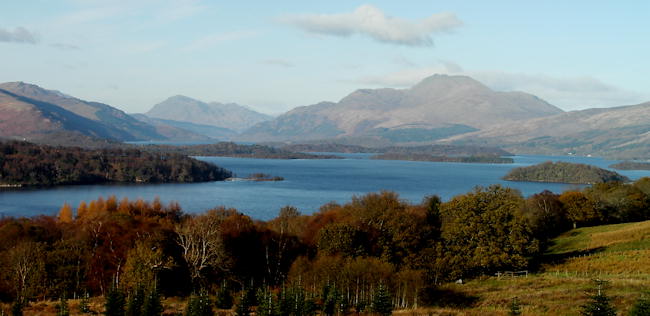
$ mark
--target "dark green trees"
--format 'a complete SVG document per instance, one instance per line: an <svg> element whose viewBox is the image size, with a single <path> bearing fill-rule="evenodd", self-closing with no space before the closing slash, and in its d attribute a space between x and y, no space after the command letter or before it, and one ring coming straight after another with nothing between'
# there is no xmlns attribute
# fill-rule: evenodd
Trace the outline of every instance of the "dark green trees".
<svg viewBox="0 0 650 316"><path fill-rule="evenodd" d="M581 314L587 316L616 316L616 312L615 308L611 305L609 297L605 295L604 290L606 286L607 282L603 280L594 280L596 287L595 293L590 296L589 300L586 304L582 306Z"/></svg>
<svg viewBox="0 0 650 316"><path fill-rule="evenodd" d="M392 314L393 307L392 300L391 296L387 289L382 282L377 288L373 296L372 301L372 311L380 315L387 316Z"/></svg>
<svg viewBox="0 0 650 316"><path fill-rule="evenodd" d="M629 314L631 316L645 316L650 315L650 302L649 293L643 293L635 303L632 308Z"/></svg>
<svg viewBox="0 0 650 316"><path fill-rule="evenodd" d="M105 311L104 316L125 316L125 298L123 292L117 288L113 287L108 292L106 295L105 306Z"/></svg>

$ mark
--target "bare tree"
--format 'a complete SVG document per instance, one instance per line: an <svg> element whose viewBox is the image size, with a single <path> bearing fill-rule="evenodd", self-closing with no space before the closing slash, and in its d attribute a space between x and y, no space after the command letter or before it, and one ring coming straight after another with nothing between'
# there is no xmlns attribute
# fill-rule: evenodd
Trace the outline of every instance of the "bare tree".
<svg viewBox="0 0 650 316"><path fill-rule="evenodd" d="M43 258L45 250L42 243L31 242L23 242L19 243L7 252L10 267L12 271L17 298L19 302L24 302L36 293L36 288L44 274L44 262Z"/></svg>
<svg viewBox="0 0 650 316"><path fill-rule="evenodd" d="M200 281L203 271L209 268L225 270L226 256L221 233L221 225L223 218L215 212L208 212L208 214L189 218L176 227L177 239L177 243L183 250L182 254L189 270L192 281L195 285Z"/></svg>

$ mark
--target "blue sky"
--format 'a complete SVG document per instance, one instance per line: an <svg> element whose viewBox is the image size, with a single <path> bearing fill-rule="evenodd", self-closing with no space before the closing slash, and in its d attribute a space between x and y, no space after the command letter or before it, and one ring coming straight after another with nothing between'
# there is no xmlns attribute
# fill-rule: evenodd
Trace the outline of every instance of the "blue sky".
<svg viewBox="0 0 650 316"><path fill-rule="evenodd" d="M211 1L189 0L23 0L0 2L0 81L25 81L85 99L108 103L128 112L143 112L169 96L181 94L206 101L236 102L264 112L277 114L295 107L325 101L337 101L356 89L385 87L406 88L435 73L469 75L496 90L518 90L532 93L566 110L632 104L649 101L650 43L650 1L398 1Z"/></svg>

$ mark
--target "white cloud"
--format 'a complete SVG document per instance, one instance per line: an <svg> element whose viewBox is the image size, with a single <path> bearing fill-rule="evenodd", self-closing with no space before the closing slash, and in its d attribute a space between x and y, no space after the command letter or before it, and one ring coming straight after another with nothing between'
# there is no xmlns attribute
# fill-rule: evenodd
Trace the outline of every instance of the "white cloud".
<svg viewBox="0 0 650 316"><path fill-rule="evenodd" d="M261 63L264 64L269 65L282 67L286 68L290 68L295 66L293 63L287 60L283 59L265 59L267 60L262 60Z"/></svg>
<svg viewBox="0 0 650 316"><path fill-rule="evenodd" d="M335 36L346 37L356 34L367 36L380 42L411 46L433 46L432 34L451 31L459 27L464 23L452 13L440 13L418 20L410 20L388 16L382 10L370 5L362 5L352 12L335 14L303 14L291 15L281 18L282 22L295 26L307 32Z"/></svg>
<svg viewBox="0 0 650 316"><path fill-rule="evenodd" d="M23 27L17 27L12 31L4 28L0 28L0 42L7 42L20 43L35 44L39 42L39 39L37 35Z"/></svg>
<svg viewBox="0 0 650 316"><path fill-rule="evenodd" d="M183 50L187 52L200 50L203 49L208 48L222 42L237 40L253 37L259 34L258 32L252 31L236 31L232 32L228 32L213 34L201 37L192 41L189 45L186 46Z"/></svg>
<svg viewBox="0 0 650 316"><path fill-rule="evenodd" d="M612 84L607 83L593 77L564 77L540 74L511 73L502 71L480 70L465 70L460 66L450 61L440 61L439 63L426 67L412 67L386 74L366 76L357 79L356 82L379 87L409 88L423 79L434 74L463 75L469 76L481 82L492 89L498 91L520 91L530 93L566 110L575 110L594 107L608 107L641 103L650 99L650 95L624 89Z"/></svg>

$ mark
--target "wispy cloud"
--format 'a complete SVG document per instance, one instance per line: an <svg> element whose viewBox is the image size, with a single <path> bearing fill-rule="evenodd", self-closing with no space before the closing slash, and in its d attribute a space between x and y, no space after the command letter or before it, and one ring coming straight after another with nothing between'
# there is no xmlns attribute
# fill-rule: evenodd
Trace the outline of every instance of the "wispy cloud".
<svg viewBox="0 0 650 316"><path fill-rule="evenodd" d="M228 32L213 34L201 37L193 41L182 50L188 52L195 51L211 47L219 43L230 41L239 40L253 37L259 34L258 32L252 31L236 31L232 32Z"/></svg>
<svg viewBox="0 0 650 316"><path fill-rule="evenodd" d="M362 5L352 12L335 14L299 14L280 17L281 22L295 26L307 32L343 37L347 37L356 34L369 37L380 42L411 46L433 46L433 40L431 35L435 33L448 32L462 26L463 22L452 13L438 13L419 20L411 20L388 16L378 8L371 5Z"/></svg>
<svg viewBox="0 0 650 316"><path fill-rule="evenodd" d="M283 59L265 59L267 60L262 60L261 63L264 64L269 65L282 67L286 68L290 68L295 66L293 63L287 60Z"/></svg>
<svg viewBox="0 0 650 316"><path fill-rule="evenodd" d="M8 29L0 28L0 42L22 43L31 44L37 44L39 41L38 35L30 31L23 27L16 27L13 31Z"/></svg>
<svg viewBox="0 0 650 316"><path fill-rule="evenodd" d="M55 48L65 50L80 50L81 48L79 46L71 44L63 43L52 43L48 46Z"/></svg>
<svg viewBox="0 0 650 316"><path fill-rule="evenodd" d="M448 61L439 61L438 63L424 67L408 67L391 73L370 75L358 78L354 82L379 87L385 87L406 88L414 85L423 79L434 74L463 75L469 76L481 82L496 91L521 91L533 94L549 102L566 110L574 110L592 107L606 107L640 103L646 101L650 96L634 91L630 91L589 76L579 77L563 77L541 74L514 73L501 71L483 70L465 70L458 64Z"/></svg>

